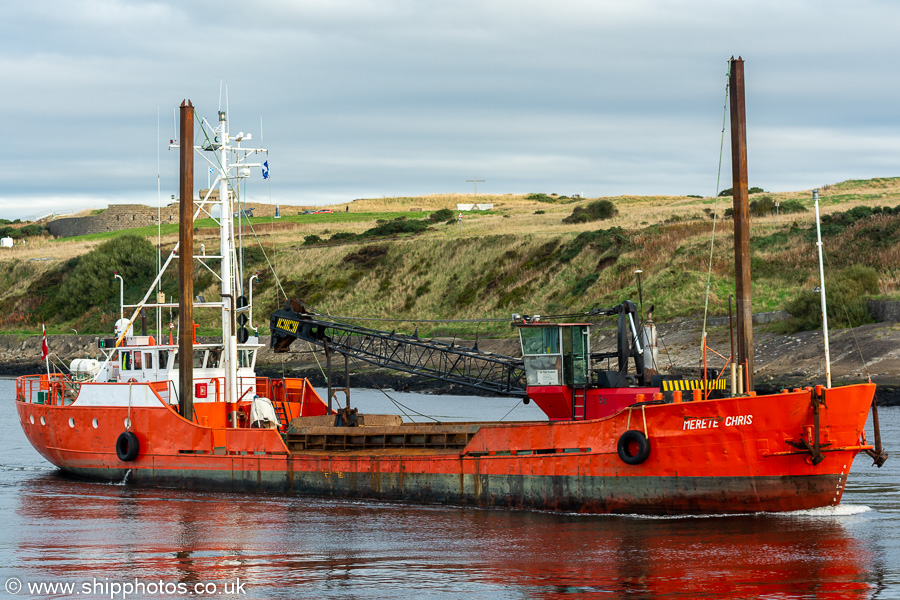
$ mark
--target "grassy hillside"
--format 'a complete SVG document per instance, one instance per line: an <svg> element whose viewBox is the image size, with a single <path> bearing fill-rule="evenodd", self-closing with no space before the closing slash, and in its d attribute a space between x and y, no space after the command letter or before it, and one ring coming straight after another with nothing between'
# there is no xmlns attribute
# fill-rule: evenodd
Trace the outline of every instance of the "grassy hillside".
<svg viewBox="0 0 900 600"><path fill-rule="evenodd" d="M255 322L265 334L268 314L288 297L300 299L319 312L337 315L410 320L385 328L418 329L421 334L510 334L508 324L497 322L438 324L431 320L508 319L512 312L550 314L576 312L638 298L634 270L642 269L644 304L655 304L657 320L702 313L709 262L714 210L721 216L715 225L710 302L711 314L727 314L728 295L733 293L733 228L730 218L720 218L732 199L673 196L608 198L619 212L608 220L572 224L562 223L578 207L586 207L592 201L535 193L529 196L478 196L477 201L494 203L494 209L485 213L465 213L461 224L455 220L457 202L475 202L475 197L462 195L358 200L332 214L294 215L280 219L254 218L244 229L246 274L257 272ZM84 258L110 240L135 233L156 244L156 228L150 228L58 240L42 239L0 253L0 331L39 331L42 320L57 332L107 333L118 316L118 286L112 272L133 269L126 284L126 304L138 301L152 277L120 256L103 261ZM900 177L828 185L821 191L827 277L840 279L843 269L864 266L875 270L878 294L891 296L900 286L900 193ZM818 283L811 192L752 194L751 200L761 213L751 219L753 311L780 310ZM198 221L195 246L213 254L218 234L213 221ZM197 264L195 293L217 300L217 281L210 271ZM176 241L177 227L163 227L163 260ZM197 311L202 331L213 332L217 318ZM162 287L169 297L176 293L174 264ZM776 216L764 210L775 202L798 212ZM167 325L170 317L166 308L161 320ZM215 259L206 261L213 270L218 269ZM277 281L267 265L275 266Z"/></svg>

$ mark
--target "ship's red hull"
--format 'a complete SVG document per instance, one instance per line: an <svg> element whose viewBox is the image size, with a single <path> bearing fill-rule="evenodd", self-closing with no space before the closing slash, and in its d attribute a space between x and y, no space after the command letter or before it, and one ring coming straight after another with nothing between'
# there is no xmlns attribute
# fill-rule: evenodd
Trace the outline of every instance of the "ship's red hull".
<svg viewBox="0 0 900 600"><path fill-rule="evenodd" d="M871 383L824 390L825 404L819 408L819 439L825 459L814 466L810 452L796 446L815 442L811 389L773 395L634 407L604 419L590 421L482 424L463 449L405 448L322 450L292 450L277 430L202 427L185 420L165 405L140 407L60 406L17 401L17 411L28 439L45 458L66 472L89 479L129 481L138 484L226 490L602 513L727 513L798 510L839 504L854 455L866 448L863 430L875 388ZM625 464L617 452L618 439L628 429L644 432L651 443L650 455L640 465ZM134 461L122 462L116 454L115 445L129 415L142 450Z"/></svg>

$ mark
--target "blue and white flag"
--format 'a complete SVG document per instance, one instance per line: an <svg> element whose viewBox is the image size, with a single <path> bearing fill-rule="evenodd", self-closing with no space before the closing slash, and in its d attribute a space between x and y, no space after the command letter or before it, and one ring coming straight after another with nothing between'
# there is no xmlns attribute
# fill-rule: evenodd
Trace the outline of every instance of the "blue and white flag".
<svg viewBox="0 0 900 600"><path fill-rule="evenodd" d="M263 179L268 179L269 177L269 168L268 163L266 160L263 164L262 169L262 173Z"/></svg>

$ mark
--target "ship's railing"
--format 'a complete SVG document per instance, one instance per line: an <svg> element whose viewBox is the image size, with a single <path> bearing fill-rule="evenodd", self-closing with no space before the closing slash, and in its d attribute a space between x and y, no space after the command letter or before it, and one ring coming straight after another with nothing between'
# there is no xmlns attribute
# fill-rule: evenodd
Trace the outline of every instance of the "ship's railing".
<svg viewBox="0 0 900 600"><path fill-rule="evenodd" d="M307 398L311 394L316 392L307 379L271 379L267 377L256 377L240 379L255 379L253 386L256 395L268 398L275 403L277 412L280 406L280 416L284 421L283 427L289 424L293 418L303 416ZM249 396L241 399L252 399L252 395Z"/></svg>
<svg viewBox="0 0 900 600"><path fill-rule="evenodd" d="M268 397L267 394L259 392L259 380L267 380L267 378L259 377L248 377L238 377L237 387L238 389L238 402L245 401L252 401L255 395L265 396Z"/></svg>
<svg viewBox="0 0 900 600"><path fill-rule="evenodd" d="M57 373L39 375L23 376L16 379L16 400L25 403L42 404L54 406L67 406L72 404L78 396L81 389L82 384L91 382L78 380L67 374ZM168 388L172 381L159 381L157 382L138 382L122 383L118 385L148 385L151 390L163 403L167 403L170 396Z"/></svg>
<svg viewBox="0 0 900 600"><path fill-rule="evenodd" d="M222 402L226 400L224 396L225 385L225 381L224 377L210 377L206 378L195 378L193 381L194 390L193 399L205 402ZM146 382L163 401L163 403L177 405L179 395L176 389L176 382L170 379L166 380L153 382Z"/></svg>
<svg viewBox="0 0 900 600"><path fill-rule="evenodd" d="M77 396L80 389L80 382L74 382L69 375L61 373L45 374L19 377L16 381L16 399L21 402L62 406L71 404Z"/></svg>
<svg viewBox="0 0 900 600"><path fill-rule="evenodd" d="M193 397L195 401L201 400L207 402L224 402L225 381L224 377L210 377L208 378L196 378L193 380L194 392Z"/></svg>
<svg viewBox="0 0 900 600"><path fill-rule="evenodd" d="M208 377L206 378L193 378L194 392L193 397L195 401L212 402L227 402L225 395L225 377ZM238 377L238 402L252 400L254 395L267 396L268 386L268 379L263 377ZM164 402L174 404L178 403L179 394L176 390L176 382L172 380L165 380L154 382L147 382L151 387Z"/></svg>
<svg viewBox="0 0 900 600"><path fill-rule="evenodd" d="M150 387L165 404L171 404L170 399L178 396L174 392L174 382L171 380L162 380L164 381L149 382Z"/></svg>

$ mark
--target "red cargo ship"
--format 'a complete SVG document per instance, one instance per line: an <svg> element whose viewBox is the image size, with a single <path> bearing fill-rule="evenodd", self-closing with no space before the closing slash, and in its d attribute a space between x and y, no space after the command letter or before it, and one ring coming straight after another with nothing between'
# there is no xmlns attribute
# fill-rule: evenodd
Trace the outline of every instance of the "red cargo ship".
<svg viewBox="0 0 900 600"><path fill-rule="evenodd" d="M157 344L157 338L133 335L131 327L141 308L166 307L145 298L119 328L102 364L76 360L71 373L20 377L17 383L16 406L25 435L42 456L65 472L86 479L148 485L600 513L730 513L798 510L839 504L854 456L865 450L880 464L886 456L866 441L864 428L876 388L872 383L835 387L818 386L762 396L746 391L722 398L723 380L686 381L655 376L640 364L641 343L631 302L604 312L619 316L618 371L599 370L597 361L613 357L591 352L589 323L548 323L536 318L518 319L523 359L499 357L473 349L448 348L455 358L447 371L480 387L497 384L496 392L519 393L545 411L547 421L507 423L410 424L390 416L357 415L349 406L335 411L330 390L327 404L305 380L256 377L254 369L259 342L245 327L252 324L252 277L246 301L234 248L234 179L255 165L248 160L265 149L246 149L229 132L225 113L219 113L218 127L196 151L216 154L218 198L207 192L194 215L220 203L222 299L196 305L222 312L222 342L202 345L191 338L192 293L182 293L179 343ZM336 327L296 310L294 305L272 316L272 345L283 351L297 336L324 344L327 354L335 347L346 355L375 355L359 341L370 339L350 329L342 347ZM193 124L184 125L190 104L182 107L182 198L194 197L184 182L192 172ZM208 258L192 255L191 227L182 227L183 237L163 267L163 272L181 250L195 260L179 262L181 269ZM506 368L505 381L459 372L469 362ZM406 339L421 355L436 350L414 337ZM626 365L633 356L637 372L629 379ZM380 338L396 345L402 337L389 333Z"/></svg>

